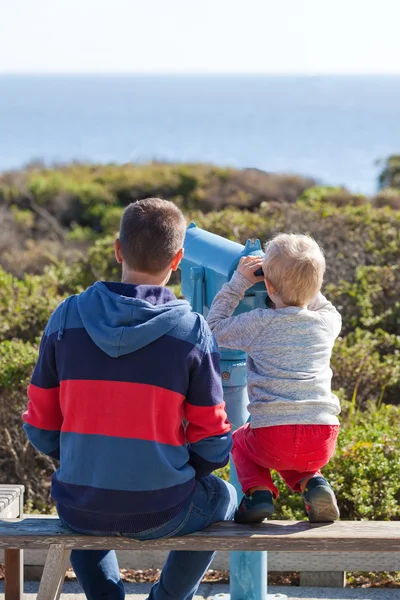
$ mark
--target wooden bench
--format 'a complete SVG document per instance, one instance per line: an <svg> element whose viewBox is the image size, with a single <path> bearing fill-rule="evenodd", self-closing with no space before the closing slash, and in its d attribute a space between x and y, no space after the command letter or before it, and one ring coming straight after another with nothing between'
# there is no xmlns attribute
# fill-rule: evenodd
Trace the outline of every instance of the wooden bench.
<svg viewBox="0 0 400 600"><path fill-rule="evenodd" d="M71 549L162 550L197 550L301 552L400 552L400 522L339 522L332 524L311 524L305 521L269 521L255 526L239 526L232 522L219 523L203 531L182 537L139 542L132 539L120 537L96 537L74 534L63 528L57 518L46 517L0 521L0 549L40 549L47 548L48 552L43 576L39 587L38 600L57 600L61 592Z"/></svg>

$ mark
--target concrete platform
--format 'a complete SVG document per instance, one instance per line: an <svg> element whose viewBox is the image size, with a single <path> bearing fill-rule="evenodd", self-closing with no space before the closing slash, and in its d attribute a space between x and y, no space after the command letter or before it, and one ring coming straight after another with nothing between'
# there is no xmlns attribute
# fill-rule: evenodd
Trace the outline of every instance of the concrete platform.
<svg viewBox="0 0 400 600"><path fill-rule="evenodd" d="M287 595L288 600L397 600L400 596L400 589L390 588L382 589L374 588L370 589L352 588L310 588L271 586L268 591L271 594L279 593ZM126 594L127 600L146 600L151 584L125 584ZM225 585L221 585L205 584L200 587L196 600L209 600L218 593L229 593L229 586ZM68 582L64 584L61 600L85 600L85 597L81 591L79 585L74 582ZM27 582L24 596L25 600L35 600L38 589L38 582ZM4 583L0 581L0 600L4 600Z"/></svg>

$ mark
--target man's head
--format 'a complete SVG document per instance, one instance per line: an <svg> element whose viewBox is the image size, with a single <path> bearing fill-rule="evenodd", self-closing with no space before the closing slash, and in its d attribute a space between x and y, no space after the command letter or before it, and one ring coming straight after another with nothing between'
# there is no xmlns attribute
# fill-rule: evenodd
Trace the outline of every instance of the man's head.
<svg viewBox="0 0 400 600"><path fill-rule="evenodd" d="M128 205L124 212L121 220L119 238L115 243L116 258L123 266L123 272L128 272L143 274L162 281L169 278L170 272L177 269L183 254L182 247L186 229L186 221L181 211L171 202L157 198L148 198Z"/></svg>
<svg viewBox="0 0 400 600"><path fill-rule="evenodd" d="M313 300L321 289L325 268L325 260L321 249L315 240L305 235L297 234L279 234L266 244L263 265L263 269L268 291L272 291L271 296L275 293L286 306L305 306Z"/></svg>

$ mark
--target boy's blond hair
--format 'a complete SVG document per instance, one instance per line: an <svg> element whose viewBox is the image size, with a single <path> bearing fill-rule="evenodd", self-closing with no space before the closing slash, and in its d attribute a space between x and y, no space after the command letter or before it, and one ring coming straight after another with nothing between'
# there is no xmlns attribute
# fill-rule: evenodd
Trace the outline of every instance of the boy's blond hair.
<svg viewBox="0 0 400 600"><path fill-rule="evenodd" d="M300 234L279 234L265 244L265 255L263 263L264 276L276 290L284 304L288 306L304 306L311 302L321 289L325 268L325 260L322 250L314 239L308 236Z"/></svg>

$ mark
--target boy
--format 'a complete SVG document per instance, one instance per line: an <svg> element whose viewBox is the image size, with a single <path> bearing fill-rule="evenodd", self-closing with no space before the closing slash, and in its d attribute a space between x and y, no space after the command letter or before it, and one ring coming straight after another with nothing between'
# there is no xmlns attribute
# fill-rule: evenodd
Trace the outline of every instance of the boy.
<svg viewBox="0 0 400 600"><path fill-rule="evenodd" d="M270 469L276 470L293 490L302 492L308 517L311 522L333 521L340 518L335 495L319 470L329 462L335 450L339 424L337 416L340 411L339 401L331 392L331 370L329 365L332 348L341 328L341 317L331 303L320 294L325 268L324 256L317 243L306 235L280 234L266 244L264 257L244 257L231 280L216 296L208 314L208 322L220 346L242 350L248 353L247 364L250 422L234 432L234 445L232 453L239 480L245 495L234 517L237 523L259 523L274 512L273 498L278 496L278 491L271 478ZM275 309L258 309L233 317L231 316L247 289L263 278L270 298L275 305ZM261 277L254 274L261 268L265 274Z"/></svg>
<svg viewBox="0 0 400 600"><path fill-rule="evenodd" d="M232 486L212 475L212 471L227 463L231 446L230 426L225 413L216 342L203 318L192 312L187 302L177 300L165 286L182 258L186 224L182 213L173 203L151 197L128 206L121 217L120 236L114 246L116 259L122 266L122 282L98 282L79 295L68 298L52 314L43 336L39 356L28 391L29 399L24 428L32 444L40 451L60 460L59 468L53 477L52 492L60 518L65 526L75 531L96 535L122 535L141 540L188 534L202 529L214 522L232 518L236 505L236 494ZM120 599L125 596L114 551L72 551L71 562L88 599ZM213 552L171 552L159 580L150 593L150 599L192 598L213 556Z"/></svg>

